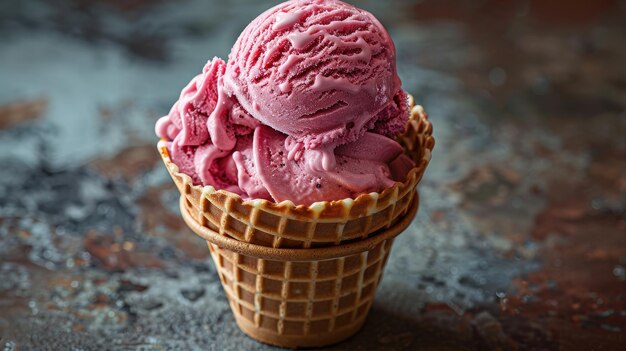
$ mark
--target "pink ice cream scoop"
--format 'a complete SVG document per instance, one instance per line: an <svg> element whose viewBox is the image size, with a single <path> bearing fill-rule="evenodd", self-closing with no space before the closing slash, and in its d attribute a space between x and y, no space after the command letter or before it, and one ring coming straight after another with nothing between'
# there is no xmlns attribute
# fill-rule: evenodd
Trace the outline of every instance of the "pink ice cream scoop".
<svg viewBox="0 0 626 351"><path fill-rule="evenodd" d="M242 193L237 186L237 174L233 163L227 163L233 167L219 167L220 163L225 165L227 161L221 158L231 158L232 151L237 147L238 139L252 134L254 128L260 124L231 99L224 95L220 84L225 71L226 63L217 57L206 64L201 74L193 78L190 82L182 91L179 99L173 106L168 115L158 120L155 129L157 136L171 140L168 147L173 162L177 164L181 172L189 174L196 183L210 184L220 188L224 188L237 193Z"/></svg>
<svg viewBox="0 0 626 351"><path fill-rule="evenodd" d="M385 133L394 135L403 129L408 115L406 95L400 88L401 83L396 72L395 47L386 30L372 14L343 2L334 0L298 0L283 3L265 12L250 23L239 37L230 54L224 81L226 91L235 97L250 114L264 124L292 137L309 149L325 144L340 144L354 141L380 119L379 127ZM401 115L400 123L385 123Z"/></svg>
<svg viewBox="0 0 626 351"><path fill-rule="evenodd" d="M208 62L201 73L184 88L169 114L156 123L156 134L167 141L167 147L173 162L197 184L209 185L236 193L245 198L264 199L277 201L290 200L297 204L307 205L317 201L326 201L355 197L361 193L378 192L402 180L414 165L394 139L405 128L409 113L406 93L401 89L395 66L395 48L385 29L371 14L337 0L294 0L279 5L263 13L246 28L232 49L228 64L217 57Z"/></svg>

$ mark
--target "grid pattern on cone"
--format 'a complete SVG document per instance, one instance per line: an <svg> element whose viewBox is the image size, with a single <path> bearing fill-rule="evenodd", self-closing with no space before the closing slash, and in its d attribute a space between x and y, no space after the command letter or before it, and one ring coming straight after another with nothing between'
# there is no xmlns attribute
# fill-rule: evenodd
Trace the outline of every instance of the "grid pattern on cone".
<svg viewBox="0 0 626 351"><path fill-rule="evenodd" d="M177 166L171 162L164 145L160 144L161 155L177 187L186 200L187 208L196 221L211 230L230 237L253 244L277 248L309 248L333 246L349 241L366 237L383 228L390 228L408 209L415 194L415 189L422 176L429 161L434 142L432 135L432 127L422 106L413 106L407 130L398 140L408 154L418 165L410 171L405 181L385 190L381 193L363 194L354 199L317 203L310 206L296 206L287 200L277 204L264 200L243 201L238 195L222 190L216 190L210 186L203 187L192 184L191 177L178 172Z"/></svg>
<svg viewBox="0 0 626 351"><path fill-rule="evenodd" d="M394 239L390 239L380 242L368 251L348 256L318 261L297 262L266 260L240 254L223 249L209 242L208 245L230 304L237 318L242 318L268 333L295 336L320 335L330 333L362 323L368 312L372 302Z"/></svg>

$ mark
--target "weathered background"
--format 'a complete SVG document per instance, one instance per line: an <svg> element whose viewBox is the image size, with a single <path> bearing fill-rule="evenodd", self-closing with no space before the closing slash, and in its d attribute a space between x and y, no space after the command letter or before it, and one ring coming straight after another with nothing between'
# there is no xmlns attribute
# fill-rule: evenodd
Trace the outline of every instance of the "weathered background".
<svg viewBox="0 0 626 351"><path fill-rule="evenodd" d="M433 161L420 187L422 206L413 224L397 241L364 331L333 349L526 350L623 350L626 343L626 62L626 1L580 1L353 1L376 14L388 28L397 45L400 74L404 85L429 112L437 140ZM39 1L2 1L0 7L0 344L5 350L54 349L90 350L113 349L170 349L263 350L271 348L249 339L237 329L204 242L187 230L178 214L177 192L155 152L154 120L167 112L185 83L214 55L224 58L244 25L274 1L43 0Z"/></svg>

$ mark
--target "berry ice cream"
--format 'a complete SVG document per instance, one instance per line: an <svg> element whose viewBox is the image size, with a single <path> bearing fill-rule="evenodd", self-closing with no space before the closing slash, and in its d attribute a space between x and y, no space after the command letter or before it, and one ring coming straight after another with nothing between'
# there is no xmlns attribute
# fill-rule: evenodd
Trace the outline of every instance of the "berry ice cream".
<svg viewBox="0 0 626 351"><path fill-rule="evenodd" d="M370 13L337 0L296 0L283 3L258 16L242 33L233 47L227 63L217 57L209 61L201 73L188 84L168 115L157 121L156 134L169 142L168 149L173 162L197 184L209 185L236 193L245 198L269 199L278 202L286 200L301 204L355 197L362 193L379 192L402 180L414 165L393 138L404 129L409 115L407 98L396 72L394 45L385 29Z"/></svg>

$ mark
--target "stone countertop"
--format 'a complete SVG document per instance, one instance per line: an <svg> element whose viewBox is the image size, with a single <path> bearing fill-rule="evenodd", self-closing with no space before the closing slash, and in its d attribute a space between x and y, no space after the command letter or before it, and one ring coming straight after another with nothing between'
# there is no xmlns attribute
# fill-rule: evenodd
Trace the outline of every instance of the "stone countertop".
<svg viewBox="0 0 626 351"><path fill-rule="evenodd" d="M619 350L626 345L626 66L626 6L623 1L594 1L584 5L568 1L491 1L454 3L437 1L354 1L377 15L390 31L398 49L398 68L405 87L429 113L438 143L420 189L422 208L409 229L397 239L365 329L333 350L453 350ZM0 345L4 350L199 349L232 350L271 350L243 335L235 324L205 243L186 229L177 211L178 195L156 152L153 125L157 118L166 113L187 81L214 55L224 58L243 26L274 1L191 1L166 2L157 0L41 1L3 2L0 6L0 160Z"/></svg>

